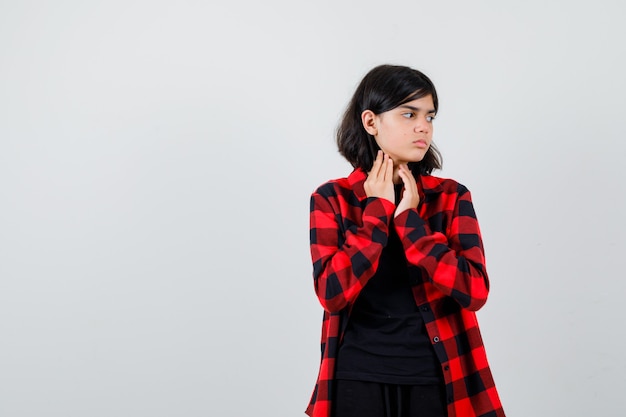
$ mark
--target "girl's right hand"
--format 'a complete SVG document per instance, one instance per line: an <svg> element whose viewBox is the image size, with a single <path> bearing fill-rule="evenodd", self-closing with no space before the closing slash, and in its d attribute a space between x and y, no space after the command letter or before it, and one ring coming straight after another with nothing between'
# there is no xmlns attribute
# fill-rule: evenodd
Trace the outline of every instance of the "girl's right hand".
<svg viewBox="0 0 626 417"><path fill-rule="evenodd" d="M372 197L384 198L395 204L395 197L393 181L393 162L390 157L379 150L378 152L372 168L364 184L364 188L367 196Z"/></svg>

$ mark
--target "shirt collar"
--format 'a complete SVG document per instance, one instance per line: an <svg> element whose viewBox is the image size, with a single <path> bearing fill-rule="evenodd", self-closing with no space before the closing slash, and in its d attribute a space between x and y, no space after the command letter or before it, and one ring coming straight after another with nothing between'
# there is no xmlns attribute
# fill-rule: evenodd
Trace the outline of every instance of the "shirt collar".
<svg viewBox="0 0 626 417"><path fill-rule="evenodd" d="M423 195L437 193L441 193L443 189L442 183L445 179L428 175L418 175L416 178L418 188L418 192ZM368 175L360 168L355 168L348 177L348 181L358 199L361 201L367 198L364 188L364 183Z"/></svg>
<svg viewBox="0 0 626 417"><path fill-rule="evenodd" d="M366 200L367 196L364 189L364 183L368 175L360 168L355 168L352 172L348 177L348 181L352 189L356 195L359 200Z"/></svg>

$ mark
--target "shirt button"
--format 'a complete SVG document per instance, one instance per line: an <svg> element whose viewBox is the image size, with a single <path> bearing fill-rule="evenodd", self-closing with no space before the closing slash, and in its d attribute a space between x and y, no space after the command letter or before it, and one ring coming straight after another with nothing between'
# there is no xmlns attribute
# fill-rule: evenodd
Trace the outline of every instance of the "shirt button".
<svg viewBox="0 0 626 417"><path fill-rule="evenodd" d="M447 366L444 366L444 370L447 371L449 370L449 366L445 365Z"/></svg>
<svg viewBox="0 0 626 417"><path fill-rule="evenodd" d="M447 400L448 403L451 403L455 400L451 397L448 397Z"/></svg>
<svg viewBox="0 0 626 417"><path fill-rule="evenodd" d="M438 343L440 341L439 337L435 336L433 339L434 344L435 343Z"/></svg>
<svg viewBox="0 0 626 417"><path fill-rule="evenodd" d="M421 307L421 310L425 312L429 310L430 309L426 306L422 306L424 307Z"/></svg>

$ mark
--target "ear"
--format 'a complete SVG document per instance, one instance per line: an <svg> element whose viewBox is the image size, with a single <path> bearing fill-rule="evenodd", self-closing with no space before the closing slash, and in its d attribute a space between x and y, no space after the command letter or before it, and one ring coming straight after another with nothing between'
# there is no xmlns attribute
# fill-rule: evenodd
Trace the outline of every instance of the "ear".
<svg viewBox="0 0 626 417"><path fill-rule="evenodd" d="M361 117L362 123L367 133L373 136L376 136L378 132L377 129L377 118L375 114L370 110L366 110L362 112Z"/></svg>

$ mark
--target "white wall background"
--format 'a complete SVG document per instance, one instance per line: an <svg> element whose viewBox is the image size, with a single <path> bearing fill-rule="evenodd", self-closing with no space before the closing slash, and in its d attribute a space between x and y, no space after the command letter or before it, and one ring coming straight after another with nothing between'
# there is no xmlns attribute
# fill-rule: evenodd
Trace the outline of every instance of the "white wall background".
<svg viewBox="0 0 626 417"><path fill-rule="evenodd" d="M302 416L317 374L322 309L314 296L308 248L308 204L311 191L325 180L346 175L351 169L336 153L332 133L357 82L374 64L407 64L428 73L438 87L441 105L434 138L445 156L442 176L453 177L471 188L483 231L492 286L491 299L479 315L494 375L508 416L618 416L626 413L622 395L626 382L624 295L626 110L624 5L621 1L365 1L222 1L1 1L0 7L0 413L1 417L200 416Z"/></svg>

